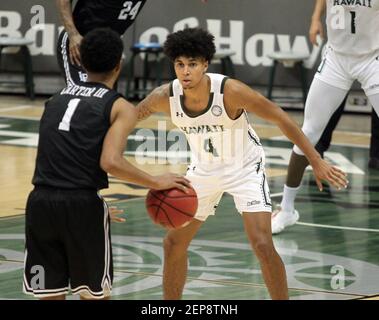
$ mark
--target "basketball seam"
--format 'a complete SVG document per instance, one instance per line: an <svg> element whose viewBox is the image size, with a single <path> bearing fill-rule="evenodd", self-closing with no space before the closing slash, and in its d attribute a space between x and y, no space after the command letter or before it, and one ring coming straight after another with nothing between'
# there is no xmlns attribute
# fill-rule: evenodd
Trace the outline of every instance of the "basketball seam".
<svg viewBox="0 0 379 320"><path fill-rule="evenodd" d="M157 220L157 219L159 212L159 208L160 210L163 202L163 200L168 196L166 195L163 193L161 193L165 196L161 199L156 196L155 196L153 192L150 192L150 194L154 196L154 197L162 202L158 203L160 204L155 206L157 206L157 210L156 210L154 218L154 222L158 221Z"/></svg>
<svg viewBox="0 0 379 320"><path fill-rule="evenodd" d="M153 221L156 222L156 220L158 213L159 207L160 209L159 205L156 204L152 204L145 207L148 209L148 208L157 207L157 211L154 213L154 217Z"/></svg>
<svg viewBox="0 0 379 320"><path fill-rule="evenodd" d="M171 225L174 229L175 227L175 226L170 219L169 216L164 208L161 208L165 215L168 221Z"/></svg>
<svg viewBox="0 0 379 320"><path fill-rule="evenodd" d="M164 203L168 206L182 214L189 217L194 217L194 216L183 211L177 208L176 208L168 203L167 204L164 200L166 197L162 199L161 199L152 193L150 194L153 195L156 199L161 200L160 207L162 203Z"/></svg>
<svg viewBox="0 0 379 320"><path fill-rule="evenodd" d="M157 218L159 213L159 209L161 209L165 215L169 223L170 223L173 228L175 228L175 226L170 219L169 216L166 211L163 207L160 206L162 205L152 204L154 205L149 205L148 208L151 207L157 207L157 211L155 215L154 222L157 224L161 224L159 223Z"/></svg>

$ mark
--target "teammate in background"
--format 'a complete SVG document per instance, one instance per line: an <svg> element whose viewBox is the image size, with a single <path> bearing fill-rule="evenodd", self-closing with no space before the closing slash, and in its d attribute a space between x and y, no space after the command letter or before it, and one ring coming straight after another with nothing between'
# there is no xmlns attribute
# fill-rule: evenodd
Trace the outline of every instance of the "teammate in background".
<svg viewBox="0 0 379 320"><path fill-rule="evenodd" d="M179 188L183 190L190 186L186 178L170 173L159 176L152 176L131 165L123 156L128 136L135 126L137 119L137 110L112 88L120 72L123 44L118 34L110 29L94 29L84 37L80 48L82 65L88 73L88 81L81 86L70 84L47 101L40 123L39 140L35 171L33 179L34 189L29 195L26 210L26 236L24 282L24 292L40 298L60 300L64 299L70 288L73 294L80 294L83 299L103 299L109 297L111 291L113 278L113 268L108 207L97 191L108 187L107 172L120 179L149 188L160 189ZM33 281L36 275L35 266L43 267L43 281Z"/></svg>
<svg viewBox="0 0 379 320"><path fill-rule="evenodd" d="M79 51L80 44L83 38L87 33L95 28L108 27L115 31L121 36L125 33L128 28L132 25L146 2L146 0L78 0L73 11L72 9L72 0L55 0L64 28L59 37L57 44L57 53L58 63L65 76L66 83L70 82L76 84L87 81L87 75L85 71L81 66L81 61ZM206 0L201 0L206 4Z"/></svg>
<svg viewBox="0 0 379 320"><path fill-rule="evenodd" d="M72 0L56 0L56 4L62 20L65 29L60 34L57 45L57 56L59 65L65 76L66 83L70 82L75 84L79 84L87 80L87 75L84 69L82 68L79 50L82 39L88 32L96 28L105 27L109 27L121 36L133 23L147 0L132 0L128 1L120 0L78 0L72 12Z"/></svg>
<svg viewBox="0 0 379 320"><path fill-rule="evenodd" d="M347 5L345 1L333 0L316 0L316 11L326 7L326 18L328 42L322 61L315 75L306 101L304 123L302 129L312 144L316 144L325 128L330 118L346 96L354 80L359 81L375 111L379 114L379 0L365 1ZM295 143L289 165L280 208L272 214L272 233L279 233L286 227L294 224L299 218L299 214L294 206L295 199L300 186L304 171L309 162L299 145Z"/></svg>
<svg viewBox="0 0 379 320"><path fill-rule="evenodd" d="M224 192L230 193L234 198L236 207L242 216L246 232L252 247L259 260L264 280L272 299L288 299L288 292L285 267L273 244L271 232L271 203L265 171L265 156L259 139L249 123L246 112L252 112L261 117L274 123L295 143L301 147L313 167L317 181L321 189L321 180L327 180L338 188L346 186L345 174L338 169L327 164L319 155L294 121L279 107L241 82L226 77L220 74L207 73L208 66L215 52L214 37L205 30L189 28L169 35L164 45L165 54L173 61L177 79L156 89L137 105L140 120L145 118L156 112L164 112L171 115L171 120L186 136L191 148L191 162L186 175L197 193L199 202L198 210L193 221L183 228L168 231L164 240L164 268L163 287L165 299L181 299L187 273L187 247L207 217L215 214L215 210ZM232 145L224 144L231 138Z"/></svg>
<svg viewBox="0 0 379 320"><path fill-rule="evenodd" d="M347 98L345 98L341 104L337 109L329 121L319 141L316 145L316 150L323 156L324 152L329 148L332 137L332 134L338 123L343 113ZM371 129L370 152L370 158L368 163L368 167L374 169L379 169L379 117L373 109L371 116ZM325 12L325 1L317 2L314 11L312 15L311 24L310 28L309 33L310 40L313 45L317 45L316 39L318 34L324 39L324 30L323 25L321 19Z"/></svg>

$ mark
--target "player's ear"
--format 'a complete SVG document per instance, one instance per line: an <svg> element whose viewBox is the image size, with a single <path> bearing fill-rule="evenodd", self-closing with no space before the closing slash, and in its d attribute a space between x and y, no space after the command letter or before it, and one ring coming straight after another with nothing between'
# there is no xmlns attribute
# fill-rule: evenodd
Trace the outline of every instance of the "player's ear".
<svg viewBox="0 0 379 320"><path fill-rule="evenodd" d="M207 71L209 65L208 61L205 61L204 64L204 68L203 73L205 74Z"/></svg>
<svg viewBox="0 0 379 320"><path fill-rule="evenodd" d="M114 70L117 72L119 72L120 71L122 67L123 59L121 59L116 66Z"/></svg>

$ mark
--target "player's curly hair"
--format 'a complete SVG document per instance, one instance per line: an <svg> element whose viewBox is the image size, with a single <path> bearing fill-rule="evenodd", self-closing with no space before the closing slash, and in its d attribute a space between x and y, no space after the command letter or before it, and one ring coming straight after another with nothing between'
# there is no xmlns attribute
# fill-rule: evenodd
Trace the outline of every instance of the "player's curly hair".
<svg viewBox="0 0 379 320"><path fill-rule="evenodd" d="M186 28L186 29L170 34L165 41L163 49L165 54L173 61L178 57L182 56L194 58L199 57L203 57L206 61L210 62L216 50L214 43L214 36L207 31L200 28Z"/></svg>
<svg viewBox="0 0 379 320"><path fill-rule="evenodd" d="M109 28L97 28L87 33L82 40L80 47L81 63L88 72L99 73L106 73L112 71L120 61L124 49L122 41L119 34Z"/></svg>

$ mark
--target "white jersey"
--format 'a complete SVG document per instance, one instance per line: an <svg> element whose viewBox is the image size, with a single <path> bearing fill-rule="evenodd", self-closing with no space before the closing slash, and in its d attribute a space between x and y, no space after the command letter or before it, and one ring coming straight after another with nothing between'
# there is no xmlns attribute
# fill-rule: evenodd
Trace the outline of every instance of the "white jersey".
<svg viewBox="0 0 379 320"><path fill-rule="evenodd" d="M336 52L349 55L360 55L367 54L379 49L379 0L326 0L327 6L326 24L327 24L328 43Z"/></svg>
<svg viewBox="0 0 379 320"><path fill-rule="evenodd" d="M184 133L191 148L191 164L206 170L220 169L220 167L228 168L232 165L242 167L253 161L257 162L264 161L264 153L258 137L250 125L245 111L235 120L231 119L226 112L224 105L223 93L224 85L227 79L224 75L218 74L207 73L211 81L210 95L208 105L201 114L191 115L190 111L185 107L184 102L183 89L178 79L174 80L170 85L170 105L172 122Z"/></svg>

